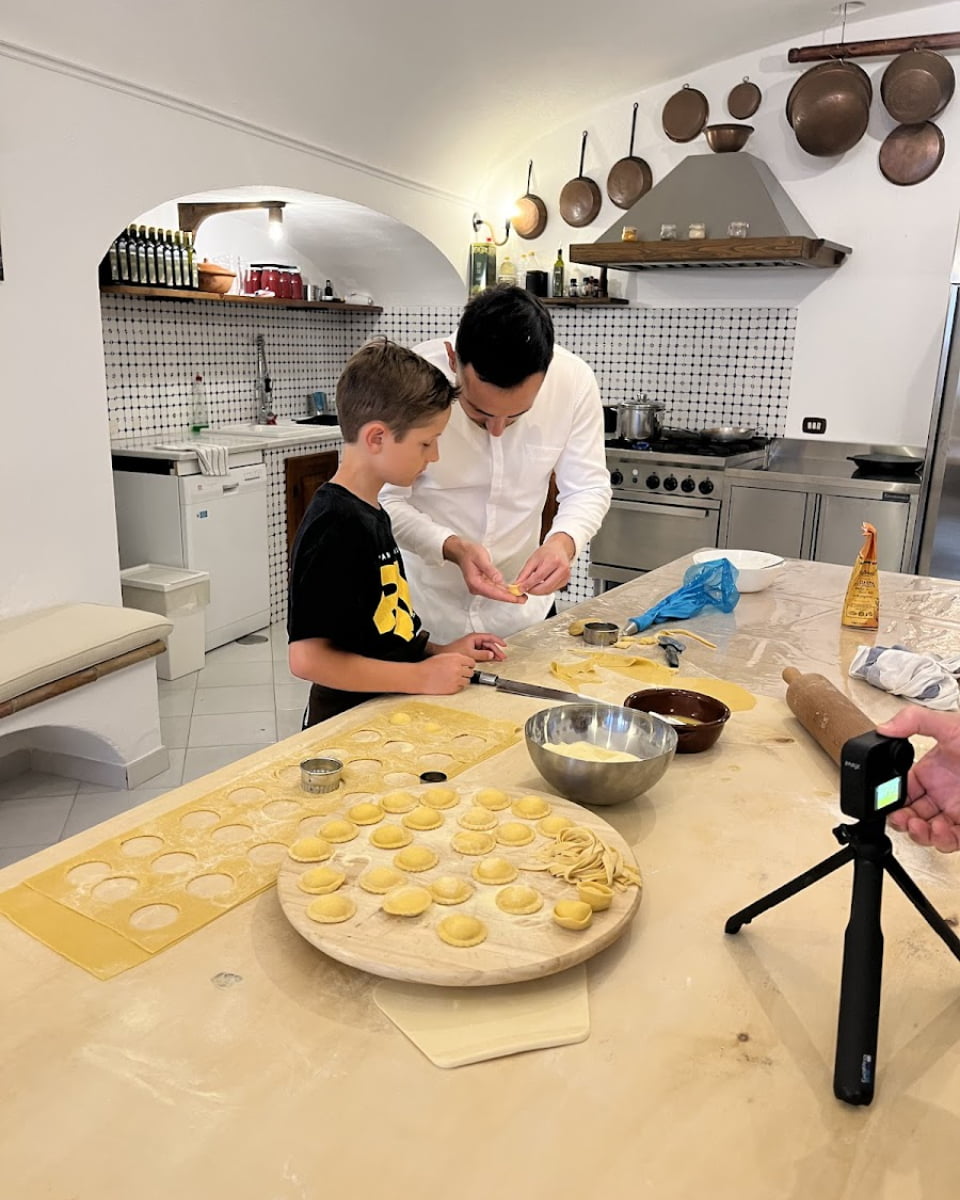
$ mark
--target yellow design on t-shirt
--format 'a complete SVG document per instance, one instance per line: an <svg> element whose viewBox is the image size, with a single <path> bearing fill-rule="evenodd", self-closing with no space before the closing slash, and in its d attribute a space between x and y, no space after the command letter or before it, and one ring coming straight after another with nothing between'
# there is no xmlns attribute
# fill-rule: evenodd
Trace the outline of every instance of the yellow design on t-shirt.
<svg viewBox="0 0 960 1200"><path fill-rule="evenodd" d="M401 574L399 564L395 562L381 566L381 580L383 593L374 615L374 622L379 634L392 633L406 641L412 640L414 633L413 613L407 581Z"/></svg>

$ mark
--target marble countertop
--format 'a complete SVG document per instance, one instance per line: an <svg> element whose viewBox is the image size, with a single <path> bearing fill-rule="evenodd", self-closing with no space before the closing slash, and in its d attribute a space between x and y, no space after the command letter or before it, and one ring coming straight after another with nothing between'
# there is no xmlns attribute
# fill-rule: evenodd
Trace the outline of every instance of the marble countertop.
<svg viewBox="0 0 960 1200"><path fill-rule="evenodd" d="M209 428L199 435L191 433L189 428L169 429L143 434L115 438L111 440L111 453L123 457L139 457L178 462L196 461L196 451L189 448L191 442L209 445L225 445L228 449L231 461L237 460L235 465L245 465L261 459L247 457L253 452L316 443L321 444L341 439L339 426L301 425L292 422L281 422L275 428L282 432L266 435L250 431L250 423L240 423Z"/></svg>
<svg viewBox="0 0 960 1200"><path fill-rule="evenodd" d="M373 997L376 978L327 958L294 932L271 888L108 984L97 980L0 920L0 1053L11 1085L0 1098L5 1188L10 1196L114 1197L136 1180L137 1200L167 1200L174 1192L248 1200L300 1200L319 1191L407 1200L453 1186L460 1200L486 1200L507 1191L530 1200L602 1195L681 1200L708 1194L712 1200L939 1200L956 1192L956 1136L960 1126L959 964L891 883L884 904L885 961L876 1100L869 1109L844 1106L831 1093L840 967L853 873L845 866L730 937L723 932L727 916L837 851L832 829L839 821L836 768L786 709L781 672L788 665L823 673L877 721L902 703L845 674L860 642L897 642L936 652L955 648L960 632L960 584L881 573L881 628L874 638L839 625L848 568L790 561L770 590L743 596L731 614L707 613L682 623L717 644L688 643L682 673L733 680L758 696L753 710L734 713L717 745L705 754L679 756L647 795L599 811L632 847L644 878L643 902L625 936L588 962L591 1033L585 1042L443 1071L431 1065L378 1010ZM236 779L245 770L324 751L374 712L399 707L403 698L384 697L210 774L2 871L3 888ZM623 622L676 587L690 559L685 557L510 639L503 677L556 685L549 663L575 659L587 649L566 631L573 616ZM952 923L960 910L960 856L927 852L895 834L895 854L933 905ZM521 742L456 777L464 786L487 783L550 794ZM544 702L475 687L429 703L521 723ZM580 690L617 703L638 684L606 669Z"/></svg>

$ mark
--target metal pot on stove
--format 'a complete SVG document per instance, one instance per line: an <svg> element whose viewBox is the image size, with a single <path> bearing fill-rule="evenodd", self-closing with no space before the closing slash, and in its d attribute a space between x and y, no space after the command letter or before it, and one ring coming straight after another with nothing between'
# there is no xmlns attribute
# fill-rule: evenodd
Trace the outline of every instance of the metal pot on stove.
<svg viewBox="0 0 960 1200"><path fill-rule="evenodd" d="M621 402L617 407L618 419L617 436L628 441L648 441L657 439L662 431L661 415L666 406L661 402L647 399L646 395L641 395L637 400Z"/></svg>

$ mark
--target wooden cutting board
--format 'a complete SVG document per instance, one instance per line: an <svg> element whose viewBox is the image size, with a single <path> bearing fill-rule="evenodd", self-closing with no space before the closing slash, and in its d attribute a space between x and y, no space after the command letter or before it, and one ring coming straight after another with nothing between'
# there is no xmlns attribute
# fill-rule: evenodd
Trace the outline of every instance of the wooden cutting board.
<svg viewBox="0 0 960 1200"><path fill-rule="evenodd" d="M454 906L432 904L420 917L395 917L382 911L383 897L365 892L356 881L371 866L392 865L395 851L376 849L368 838L377 825L362 827L355 840L337 845L333 857L322 863L346 873L346 881L337 893L356 902L356 915L342 924L321 925L307 917L307 907L316 897L301 890L298 878L313 865L287 859L278 873L278 896L285 915L307 941L335 959L371 973L393 979L453 987L471 987L518 982L550 975L590 958L621 936L640 905L641 889L634 886L616 894L609 910L595 914L587 930L571 931L557 925L552 916L553 905L560 899L576 899L576 887L545 872L522 869L553 839L538 833L536 820L521 822L535 831L534 841L518 849L498 844L489 854L509 859L520 869L514 884L526 884L543 895L543 907L533 915L517 916L500 911L494 900L501 886L478 883L470 873L483 857L462 855L451 847L451 837L461 829L457 819L472 806L479 787L457 789L458 804L441 812L444 824L432 831L414 833L414 844L430 847L440 856L437 865L428 871L408 875L406 884L428 884L440 875L456 875L469 880L475 889L468 901ZM554 813L569 817L575 824L585 826L621 853L627 864L636 865L631 850L619 834L594 812L556 796L544 796ZM456 913L478 917L489 930L485 941L470 949L452 946L441 940L435 929L441 920ZM495 813L500 822L521 820L509 808ZM532 793L511 789L502 789L512 802ZM412 787L411 794L418 797L429 789ZM387 815L386 821L399 822L401 817Z"/></svg>

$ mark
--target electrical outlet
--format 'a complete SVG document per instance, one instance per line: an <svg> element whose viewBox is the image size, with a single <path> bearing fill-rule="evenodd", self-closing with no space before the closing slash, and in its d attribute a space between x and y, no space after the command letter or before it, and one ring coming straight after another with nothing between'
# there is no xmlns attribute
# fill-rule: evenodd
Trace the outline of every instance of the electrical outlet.
<svg viewBox="0 0 960 1200"><path fill-rule="evenodd" d="M826 432L827 424L826 418L818 417L807 417L802 420L802 431L805 433L822 435Z"/></svg>

